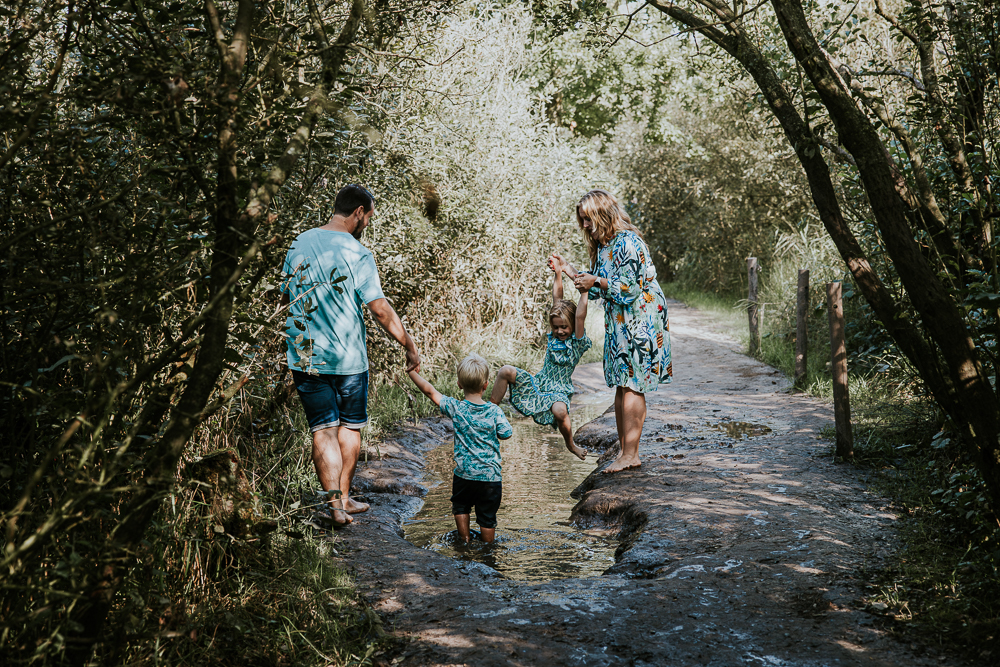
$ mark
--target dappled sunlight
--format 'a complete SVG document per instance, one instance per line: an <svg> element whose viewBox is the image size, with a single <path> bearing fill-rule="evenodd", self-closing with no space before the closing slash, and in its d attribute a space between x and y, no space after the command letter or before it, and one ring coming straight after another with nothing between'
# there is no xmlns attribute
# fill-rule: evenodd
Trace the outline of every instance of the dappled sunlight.
<svg viewBox="0 0 1000 667"><path fill-rule="evenodd" d="M860 654L865 653L868 651L865 647L842 639L835 639L834 643L851 652Z"/></svg>

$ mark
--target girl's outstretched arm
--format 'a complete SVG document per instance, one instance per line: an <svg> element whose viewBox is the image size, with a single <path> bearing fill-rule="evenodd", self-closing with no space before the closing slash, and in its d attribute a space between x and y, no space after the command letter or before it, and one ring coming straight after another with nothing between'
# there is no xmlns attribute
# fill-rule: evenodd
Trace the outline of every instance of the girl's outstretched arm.
<svg viewBox="0 0 1000 667"><path fill-rule="evenodd" d="M588 292L583 292L580 296L576 312L575 325L575 337L579 339L586 337L586 319L589 297Z"/></svg>
<svg viewBox="0 0 1000 667"><path fill-rule="evenodd" d="M411 379L421 392L431 399L436 406L440 407L442 396L428 381L421 377L417 371L413 370L408 372Z"/></svg>
<svg viewBox="0 0 1000 667"><path fill-rule="evenodd" d="M559 254L553 253L549 259L549 266L554 272L559 273L565 272L571 280L575 280L578 271L571 265Z"/></svg>
<svg viewBox="0 0 1000 667"><path fill-rule="evenodd" d="M552 290L553 305L557 304L563 297L564 290L563 287L562 272L558 267L554 269L554 278Z"/></svg>

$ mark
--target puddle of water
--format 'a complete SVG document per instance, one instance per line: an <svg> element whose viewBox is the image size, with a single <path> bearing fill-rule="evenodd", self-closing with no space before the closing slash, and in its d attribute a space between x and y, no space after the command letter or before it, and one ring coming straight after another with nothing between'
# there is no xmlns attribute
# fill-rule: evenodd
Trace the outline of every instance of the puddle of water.
<svg viewBox="0 0 1000 667"><path fill-rule="evenodd" d="M772 429L763 425L736 421L724 421L713 425L712 428L723 432L730 437L736 439L741 440L745 438L760 436L771 433Z"/></svg>
<svg viewBox="0 0 1000 667"><path fill-rule="evenodd" d="M453 461L453 444L449 442L427 453L427 482L437 485L430 489L420 512L404 525L406 539L415 545L459 559L482 563L515 580L533 582L566 578L599 576L614 563L615 542L596 531L580 531L567 523L575 501L568 495L595 469L596 455L590 454L586 461L581 461L567 451L559 431L537 425L529 419L511 419L514 437L500 443L503 462L503 498L499 511L495 544L487 545L475 540L468 546L455 544L452 532L455 528L450 502ZM601 415L613 398L610 394L587 393L572 402L574 429ZM477 529L473 515L471 528Z"/></svg>

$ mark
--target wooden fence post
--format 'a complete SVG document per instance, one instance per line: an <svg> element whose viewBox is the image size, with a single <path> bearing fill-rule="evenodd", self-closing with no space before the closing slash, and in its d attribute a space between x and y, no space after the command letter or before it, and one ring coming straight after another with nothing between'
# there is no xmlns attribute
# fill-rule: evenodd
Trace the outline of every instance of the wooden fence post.
<svg viewBox="0 0 1000 667"><path fill-rule="evenodd" d="M759 352L760 348L759 313L758 302L758 263L756 257L748 257L747 260L749 289L748 294L747 312L748 312L750 343L749 344L749 352L751 356L755 355Z"/></svg>
<svg viewBox="0 0 1000 667"><path fill-rule="evenodd" d="M797 318L794 373L794 385L799 388L806 382L807 366L808 332L809 290L809 269L800 269L798 274L797 295Z"/></svg>
<svg viewBox="0 0 1000 667"><path fill-rule="evenodd" d="M835 415L836 445L835 458L845 460L853 458L853 437L850 416L847 363L844 328L845 328L842 301L842 282L827 283L831 348L831 370L833 382L833 392Z"/></svg>

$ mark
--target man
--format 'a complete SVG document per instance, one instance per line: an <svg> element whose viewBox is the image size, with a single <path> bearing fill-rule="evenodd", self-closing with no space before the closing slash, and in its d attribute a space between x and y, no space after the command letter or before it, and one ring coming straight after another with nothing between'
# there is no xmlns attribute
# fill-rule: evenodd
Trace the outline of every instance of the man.
<svg viewBox="0 0 1000 667"><path fill-rule="evenodd" d="M420 360L416 346L382 292L373 256L359 241L374 212L374 198L364 187L349 184L337 193L333 218L326 224L300 234L292 244L285 261L284 303L291 303L286 324L288 362L313 435L312 458L323 490L341 492L330 497L330 519L339 527L353 522L350 515L366 511L369 505L348 497L360 450L360 429L367 425L368 363L363 307L367 305L377 322L406 350L406 370L419 370Z"/></svg>

